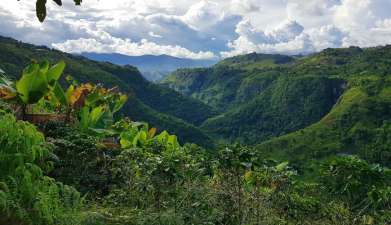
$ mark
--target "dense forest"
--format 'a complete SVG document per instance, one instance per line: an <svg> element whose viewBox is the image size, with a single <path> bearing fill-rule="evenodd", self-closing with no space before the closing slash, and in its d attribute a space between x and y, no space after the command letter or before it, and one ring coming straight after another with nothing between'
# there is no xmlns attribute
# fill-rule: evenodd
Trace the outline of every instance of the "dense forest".
<svg viewBox="0 0 391 225"><path fill-rule="evenodd" d="M0 214L0 224L33 225L49 224L58 225L169 225L192 224L241 225L277 224L342 225L391 224L391 52L391 47L330 49L308 56L294 56L251 54L225 59L211 68L181 69L173 73L159 85L151 83L144 79L135 67L93 61L44 47L25 44L9 38L0 38Z"/></svg>

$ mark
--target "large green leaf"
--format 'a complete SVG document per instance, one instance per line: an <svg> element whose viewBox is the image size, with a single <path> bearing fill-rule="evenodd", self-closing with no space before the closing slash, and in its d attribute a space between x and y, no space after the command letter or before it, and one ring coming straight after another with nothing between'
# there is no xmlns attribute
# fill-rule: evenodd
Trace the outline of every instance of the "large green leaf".
<svg viewBox="0 0 391 225"><path fill-rule="evenodd" d="M63 105L67 105L69 104L68 99L66 95L66 94L61 86L58 82L55 82L54 88L53 91L54 95L59 102Z"/></svg>
<svg viewBox="0 0 391 225"><path fill-rule="evenodd" d="M65 93L68 104L72 103L71 102L71 97L75 89L75 86L74 85L70 85Z"/></svg>
<svg viewBox="0 0 391 225"><path fill-rule="evenodd" d="M41 69L38 64L33 64L26 68L23 72L23 74L20 80L16 82L16 89L19 94L21 99L23 103L27 104L31 104L36 103L49 92L47 78L45 73L45 68Z"/></svg>
<svg viewBox="0 0 391 225"><path fill-rule="evenodd" d="M49 69L49 62L46 60L42 62L39 64L39 66L41 73L46 74L47 74L47 73Z"/></svg>
<svg viewBox="0 0 391 225"><path fill-rule="evenodd" d="M115 104L112 110L112 112L113 114L117 112L123 107L126 102L128 98L126 95L121 95L116 99Z"/></svg>
<svg viewBox="0 0 391 225"><path fill-rule="evenodd" d="M104 114L105 112L105 108L104 106L101 106L93 108L90 114L90 119L89 117L90 124L89 122L90 127L94 128L96 124L97 124Z"/></svg>
<svg viewBox="0 0 391 225"><path fill-rule="evenodd" d="M53 66L49 69L47 71L47 78L49 85L54 86L56 82L57 81L59 80L66 66L64 61L60 61L60 62Z"/></svg>
<svg viewBox="0 0 391 225"><path fill-rule="evenodd" d="M86 106L84 107L80 110L80 118L79 125L82 130L87 130L89 126L89 119L90 111L89 107Z"/></svg>
<svg viewBox="0 0 391 225"><path fill-rule="evenodd" d="M169 135L168 137L167 144L174 148L176 148L180 145L179 144L177 140L177 137L174 135Z"/></svg>

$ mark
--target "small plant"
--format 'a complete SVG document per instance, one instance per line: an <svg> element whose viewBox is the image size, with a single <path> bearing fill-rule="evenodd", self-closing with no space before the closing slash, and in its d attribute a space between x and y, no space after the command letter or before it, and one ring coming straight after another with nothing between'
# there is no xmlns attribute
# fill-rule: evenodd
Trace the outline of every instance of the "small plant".
<svg viewBox="0 0 391 225"><path fill-rule="evenodd" d="M149 125L146 123L134 122L126 120L122 120L115 124L114 128L119 134L121 147L124 149L135 147L149 146L153 144L157 144L162 146L168 149L176 149L180 147L177 137L174 135L170 135L166 130L157 135L156 134L157 128L149 128Z"/></svg>
<svg viewBox="0 0 391 225"><path fill-rule="evenodd" d="M63 71L65 67L65 63L62 61L55 65L51 67L47 61L40 63L41 64L34 62L23 70L21 78L15 82L8 79L4 75L0 75L0 98L8 102L19 105L21 107L22 119L24 119L26 115L26 110L28 105L36 104L46 96L48 96L55 88L55 87L59 86L57 82L60 78Z"/></svg>
<svg viewBox="0 0 391 225"><path fill-rule="evenodd" d="M59 85L56 86L53 92L52 104L59 109L65 108L67 121L70 121L71 114L75 114L79 119L79 127L82 131L87 132L95 131L95 133L103 133L114 124L114 114L120 110L127 101L127 96L117 91L117 88L108 89L101 86L89 83L83 84L79 84L70 77L66 77L71 83L66 91Z"/></svg>

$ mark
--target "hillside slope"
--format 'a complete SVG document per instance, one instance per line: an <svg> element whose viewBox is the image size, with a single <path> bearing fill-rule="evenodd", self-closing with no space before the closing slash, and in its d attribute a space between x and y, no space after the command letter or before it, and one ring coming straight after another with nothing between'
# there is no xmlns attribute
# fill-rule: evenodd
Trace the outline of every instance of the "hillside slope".
<svg viewBox="0 0 391 225"><path fill-rule="evenodd" d="M220 115L207 120L201 127L216 138L231 142L238 141L243 143L252 144L260 143L269 139L302 129L318 121L328 114L341 95L350 89L348 85L353 79L373 77L381 78L388 77L391 73L391 46L362 49L355 47L343 49L327 49L319 53L304 57L292 57L277 55L251 54L227 59L208 69L178 70L165 80L162 85L170 87L184 94L200 100L220 110Z"/></svg>
<svg viewBox="0 0 391 225"><path fill-rule="evenodd" d="M269 83L268 81L280 71L273 69L279 66L288 64L295 59L289 56L260 54L253 53L251 54L225 59L214 66L209 68L185 69L177 70L161 82L162 86L167 86L184 94L200 100L222 111L224 111L234 106L238 103L242 103L255 96L264 90ZM265 76L270 79L264 81Z"/></svg>
<svg viewBox="0 0 391 225"><path fill-rule="evenodd" d="M311 161L338 154L355 154L371 162L380 163L389 167L391 166L391 76L384 77L374 76L352 78L349 83L349 88L330 112L318 122L304 129L287 135L272 139L255 147L266 156L276 159L289 160L295 165L309 164Z"/></svg>
<svg viewBox="0 0 391 225"><path fill-rule="evenodd" d="M80 56L76 56L43 47L36 46L19 42L9 38L0 37L0 68L7 72L10 76L17 77L21 74L22 69L33 59L40 60L48 59L54 62L61 60L65 61L67 65L65 73L71 75L81 82L87 82L100 83L108 87L118 86L121 90L129 95L130 99L122 111L123 115L128 116L135 120L150 122L152 125L162 129L166 129L173 133L177 134L182 141L193 142L208 146L212 145L212 140L200 130L196 126L215 114L212 108L199 101L185 97L178 93L172 90L163 88L157 85L151 83L144 79L136 68L131 66L119 66L109 63L104 63L92 61Z"/></svg>

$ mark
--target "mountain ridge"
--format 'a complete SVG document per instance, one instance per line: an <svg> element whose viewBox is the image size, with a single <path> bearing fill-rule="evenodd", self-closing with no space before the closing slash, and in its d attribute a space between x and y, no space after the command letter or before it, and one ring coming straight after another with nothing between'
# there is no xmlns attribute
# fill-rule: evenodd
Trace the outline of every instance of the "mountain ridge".
<svg viewBox="0 0 391 225"><path fill-rule="evenodd" d="M198 60L194 59L182 58L172 56L164 54L160 55L148 55L132 56L116 53L81 53L80 55L96 61L109 62L120 65L131 65L137 67L141 72L148 80L155 81L159 80L163 78L168 74L173 71L180 68L184 68L207 67L212 65L217 62L214 60Z"/></svg>
<svg viewBox="0 0 391 225"><path fill-rule="evenodd" d="M210 68L204 69L185 69L176 71L162 81L162 85L176 90L186 95L200 100L219 110L220 114L215 117L210 118L202 124L201 128L217 139L223 142L239 142L245 144L254 144L258 146L259 151L266 152L277 155L286 147L295 153L291 154L307 158L293 149L298 148L310 155L304 146L306 142L295 141L288 138L300 132L305 131L329 115L339 103L352 88L364 88L368 96L383 89L371 79L389 79L391 72L391 45L368 48L353 47L338 49L326 49L321 52L302 57L292 57L282 63L276 63L276 55L254 54L234 57L226 60L227 63L221 62ZM379 134L375 131L388 124L391 118L389 111L391 106L380 96L374 96L376 108L370 109L355 99L357 107L362 107L377 113L383 113L383 121L370 120L375 121L367 130L375 136ZM326 139L318 138L315 142L319 149L326 148L326 142L333 143L342 143L343 135L334 135L334 142ZM346 117L355 116L361 123L369 119L367 114L355 114L351 112L346 115L342 115L336 120L342 120ZM356 123L350 120L350 124L339 128L335 126L336 131L354 129ZM377 145L375 138L370 138L367 145L371 144L377 149L387 147ZM340 145L336 145L335 152L343 152ZM278 145L273 143L284 143L288 139L291 147L282 144ZM385 90L389 90L390 84L384 80ZM290 156L287 152L282 159L288 160ZM322 129L328 130L323 127L316 132L322 133ZM361 151L359 146L351 148ZM385 107L385 110L376 111ZM391 151L388 147L385 152ZM314 151L318 148L312 147ZM266 147L270 145L276 147Z"/></svg>

